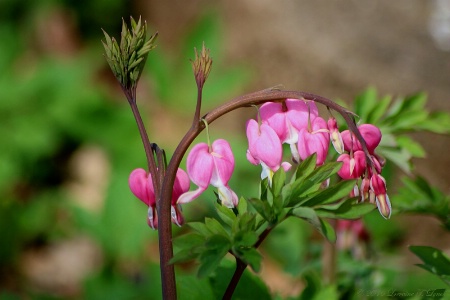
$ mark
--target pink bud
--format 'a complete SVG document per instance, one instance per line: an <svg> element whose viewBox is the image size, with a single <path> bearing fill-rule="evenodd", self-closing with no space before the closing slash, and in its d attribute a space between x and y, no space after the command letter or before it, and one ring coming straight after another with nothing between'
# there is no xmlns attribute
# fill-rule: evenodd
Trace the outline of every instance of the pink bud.
<svg viewBox="0 0 450 300"><path fill-rule="evenodd" d="M389 219L391 215L391 205L386 189L386 184L385 180L382 176L378 174L373 174L370 180L370 186L372 190L376 197L376 202L378 209L380 213L385 219Z"/></svg>
<svg viewBox="0 0 450 300"><path fill-rule="evenodd" d="M353 179L361 177L363 175L366 168L366 161L364 152L358 150L353 153L353 157L346 153L342 154L338 157L337 161L341 161L344 163L338 173L339 176L344 179Z"/></svg>
<svg viewBox="0 0 450 300"><path fill-rule="evenodd" d="M228 182L234 169L234 157L229 144L226 140L220 139L213 142L211 151L206 143L200 143L193 147L188 156L187 161L187 170L190 178L199 188L195 191L187 192L181 195L178 199L178 203L186 203L193 200L206 190L209 184L219 189L219 197L223 205L229 207L233 207L237 205L238 199L236 195L228 186Z"/></svg>
<svg viewBox="0 0 450 300"><path fill-rule="evenodd" d="M340 133L337 126L337 122L335 118L331 117L328 121L328 127L330 134L330 138L333 145L337 153L342 154L344 151L344 145L341 134Z"/></svg>
<svg viewBox="0 0 450 300"><path fill-rule="evenodd" d="M382 136L381 132L378 127L371 124L363 124L357 127L360 132L366 143L369 153L373 154L376 148L379 144L381 140ZM344 144L345 150L350 151L362 150L362 147L360 143L352 133L351 135L349 130L344 130L341 134Z"/></svg>
<svg viewBox="0 0 450 300"><path fill-rule="evenodd" d="M326 122L320 117L316 117L311 124L312 129L311 133L308 129L304 128L299 131L299 136L298 147L300 158L303 160L314 153L316 153L317 155L316 165L322 165L325 161L327 156L329 145L329 135Z"/></svg>
<svg viewBox="0 0 450 300"><path fill-rule="evenodd" d="M171 207L171 212L172 222L179 226L180 226L184 223L184 219L181 213L181 206L177 202L178 198L184 193L189 191L190 185L189 177L185 171L180 168L177 171L172 194Z"/></svg>

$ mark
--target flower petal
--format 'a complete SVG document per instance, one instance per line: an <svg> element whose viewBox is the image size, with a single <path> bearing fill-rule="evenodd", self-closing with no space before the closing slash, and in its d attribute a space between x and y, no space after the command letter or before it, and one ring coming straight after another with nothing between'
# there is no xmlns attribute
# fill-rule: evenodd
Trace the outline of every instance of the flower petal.
<svg viewBox="0 0 450 300"><path fill-rule="evenodd" d="M132 171L129 177L129 186L131 191L134 195L148 206L154 206L156 202L154 192L153 184L151 176L142 168L139 168Z"/></svg>
<svg viewBox="0 0 450 300"><path fill-rule="evenodd" d="M205 143L199 143L192 148L187 158L187 169L190 179L198 186L206 189L210 182L213 170L213 166L214 164L213 159L209 152L209 146Z"/></svg>
<svg viewBox="0 0 450 300"><path fill-rule="evenodd" d="M214 166L210 182L210 184L216 187L223 185L227 185L230 179L234 169L235 163L233 154L230 145L227 141L222 139L218 139L212 143L212 150L211 155L213 160Z"/></svg>
<svg viewBox="0 0 450 300"><path fill-rule="evenodd" d="M197 190L193 191L189 191L185 193L184 193L178 198L177 203L180 204L188 203L192 201L201 195L206 189L206 188L199 187Z"/></svg>

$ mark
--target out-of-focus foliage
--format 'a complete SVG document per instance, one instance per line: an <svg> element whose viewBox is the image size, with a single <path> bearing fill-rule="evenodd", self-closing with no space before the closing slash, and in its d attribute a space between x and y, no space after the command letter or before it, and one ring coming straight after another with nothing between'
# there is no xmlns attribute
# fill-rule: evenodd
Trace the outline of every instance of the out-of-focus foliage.
<svg viewBox="0 0 450 300"><path fill-rule="evenodd" d="M155 90L159 100L167 107L180 113L188 114L192 114L193 109L185 109L194 105L187 105L189 99L196 94L196 90L195 79L192 73L192 69L187 58L193 59L193 48L200 50L203 42L210 51L213 61L212 70L204 89L202 105L205 112L230 99L226 97L236 96L240 93L249 81L250 77L250 70L246 67L228 63L225 59L223 35L219 16L215 13L212 13L203 17L191 30L184 38L179 48L175 49L166 49L165 45L160 45L154 50L155 54L148 57L146 70L152 77Z"/></svg>
<svg viewBox="0 0 450 300"><path fill-rule="evenodd" d="M0 2L0 248L0 299L41 299L74 297L88 299L131 298L160 299L160 279L155 242L156 233L146 227L146 207L129 193L126 179L133 168L145 165L145 157L134 119L115 82L105 75L106 62L101 49L102 28L111 33L120 31L120 18L131 15L129 2L121 0L83 1L67 0L57 1L5 0ZM420 272L403 271L400 266L383 262L383 258L366 262L357 261L348 253L338 253L337 282L329 284L320 280L322 241L303 220L318 220L297 210L298 219L288 219L275 229L263 245L263 254L276 262L297 280L308 284L300 299L333 299L339 296L357 299L361 290L396 290L403 291L446 287L435 276L417 268ZM219 14L204 15L174 50L161 43L150 55L142 77L168 113L190 114L195 104L195 83L189 61L193 56L193 49L205 42L214 60L213 69L204 90L204 111L236 95L243 90L251 74L248 68L225 61L224 42ZM358 98L356 108L362 122L372 122L381 127L385 137L380 154L397 163L405 171L410 171L410 157L424 157L423 149L406 134L419 129L448 134L449 120L447 113L429 113L425 108L425 97L421 94L394 102L389 98L379 99L371 88ZM101 262L81 283L79 291L56 291L30 285L23 269L22 261L25 254L50 248L80 235L87 235L101 252ZM90 146L101 149L109 165L108 181L103 194L103 201L99 211L91 211L78 204L66 184L76 181L70 165L76 154ZM61 10L72 17L76 26L76 38L81 45L69 57L50 54L36 45L36 20L41 20L47 12ZM436 215L443 221L448 198L434 188L426 187L420 179L405 179L398 197L391 195L395 213L410 212ZM177 269L178 292L181 299L198 298L210 299L220 297L225 289L226 279L232 276L234 266L226 258L209 277L198 279L188 264ZM249 164L245 157L246 144L245 137L223 132L226 137L233 137L232 145L236 155L236 171L230 183L238 194L254 197L258 187L250 185L249 175L258 177L258 170ZM394 221L384 222L377 213L371 213L364 219L373 237L375 250L393 253L399 250L394 242L400 231ZM274 296L259 277L247 271L234 295L243 299L269 299ZM239 242L245 244L252 243L252 235L241 235ZM261 211L269 219L273 208L263 207ZM256 269L258 257L248 257ZM201 213L193 217L202 218L207 209L202 208ZM208 201L199 200L199 208ZM211 191L207 200L215 199ZM219 135L219 128L211 134Z"/></svg>

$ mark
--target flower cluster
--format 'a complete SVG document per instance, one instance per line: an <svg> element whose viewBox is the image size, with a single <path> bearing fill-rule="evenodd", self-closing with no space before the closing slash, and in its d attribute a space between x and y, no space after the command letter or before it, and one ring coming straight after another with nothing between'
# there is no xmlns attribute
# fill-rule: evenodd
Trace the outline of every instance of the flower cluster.
<svg viewBox="0 0 450 300"><path fill-rule="evenodd" d="M353 196L360 196L362 202L367 199L372 203L376 203L380 214L387 219L391 216L391 204L388 196L386 192L386 183L384 178L380 175L385 161L375 153L375 149L380 143L382 135L380 129L371 124L363 124L357 127L365 141L370 156L366 157L362 146L355 136L347 130L341 133L344 149L348 153L343 153L338 157L338 161L342 161L343 164L338 174L342 179L360 179L361 183L359 189L357 185L353 192ZM366 161L369 158L371 162Z"/></svg>
<svg viewBox="0 0 450 300"><path fill-rule="evenodd" d="M281 167L286 171L292 166L286 162L282 162L282 143L289 144L292 156L292 160L296 163L315 153L317 154L316 165L322 165L325 161L328 152L330 137L327 122L318 115L318 110L316 104L312 101L293 99L288 99L283 102L267 102L261 106L259 112L261 120L261 125L255 119L250 119L247 123L247 135L249 146L247 153L247 159L253 164L262 166L261 179L268 178L269 184L271 184L273 174Z"/></svg>
<svg viewBox="0 0 450 300"><path fill-rule="evenodd" d="M361 202L368 198L370 202L377 204L379 210L383 217L389 218L391 213L390 201L386 193L386 186L384 178L380 174L384 163L382 159L374 153L381 139L381 132L376 126L368 124L359 125L358 129L365 141L370 157L366 156L362 146L352 133L347 130L340 133L335 119L331 116L327 122L319 116L317 107L314 101L300 99L287 99L282 102L267 102L259 108L260 120L251 119L247 121L246 130L248 141L247 159L253 164L262 166L261 180L267 178L270 186L274 173L281 167L286 171L291 168L291 164L283 161L283 144L289 144L293 162L297 163L316 153L316 165L323 165L328 155L330 140L339 155L338 161L344 163L338 173L342 179L361 179L361 188L355 187L352 196L361 196ZM232 208L238 205L238 198L228 184L235 167L234 157L229 143L223 139L219 139L211 143L199 143L192 148L187 157L187 173L181 169L178 169L174 185L171 202L172 206L171 214L173 223L181 226L183 219L180 208L180 204L189 203L198 197L211 185L217 189L217 195L224 206ZM129 186L134 195L148 206L148 223L151 228L157 228L158 223L156 211L156 198L151 176L144 169L135 169L129 177ZM191 181L199 187L193 191L189 191ZM369 157L372 162L366 162Z"/></svg>

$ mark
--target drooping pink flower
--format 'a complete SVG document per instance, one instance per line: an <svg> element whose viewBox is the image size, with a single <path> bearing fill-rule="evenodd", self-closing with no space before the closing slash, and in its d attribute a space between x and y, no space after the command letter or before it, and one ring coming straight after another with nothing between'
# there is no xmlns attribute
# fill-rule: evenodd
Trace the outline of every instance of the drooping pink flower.
<svg viewBox="0 0 450 300"><path fill-rule="evenodd" d="M187 168L188 174L192 182L198 186L198 190L183 193L178 199L179 204L190 202L202 194L210 184L218 189L218 194L222 204L230 208L236 206L238 202L237 195L229 188L228 183L234 169L234 157L229 144L226 140L220 139L214 141L210 150L206 143L200 143L193 147L188 156L187 161Z"/></svg>
<svg viewBox="0 0 450 300"><path fill-rule="evenodd" d="M375 149L379 144L381 140L382 136L380 129L374 125L370 124L363 124L357 127L360 132L366 143L368 150L370 154L374 154ZM351 151L362 150L362 147L360 143L353 134L351 134L349 130L344 130L341 134L344 143L344 147L346 151Z"/></svg>
<svg viewBox="0 0 450 300"><path fill-rule="evenodd" d="M153 182L151 177L143 168L139 168L132 171L129 177L129 185L130 189L135 196L144 203L148 206L148 224L152 229L156 229L158 225L158 222L156 210L156 200L154 192Z"/></svg>
<svg viewBox="0 0 450 300"><path fill-rule="evenodd" d="M188 192L190 187L190 183L189 178L186 172L180 168L177 171L172 194L171 205L171 214L172 222L179 226L180 226L184 223L184 219L181 213L181 206L177 202L178 198L184 193Z"/></svg>
<svg viewBox="0 0 450 300"><path fill-rule="evenodd" d="M311 128L304 128L299 131L298 143L298 147L300 158L303 160L314 153L318 154L317 155L316 164L321 166L325 161L327 156L329 145L329 141L330 139L328 131L327 124L324 119L320 117L316 117L311 123Z"/></svg>
<svg viewBox="0 0 450 300"><path fill-rule="evenodd" d="M287 171L291 166L289 163L282 163L282 146L279 138L275 131L269 125L264 123L259 126L255 119L250 119L247 123L247 127L246 132L249 144L249 147L247 151L247 158L252 164L256 165L261 164L262 168L261 179L268 178L270 185L274 173L281 167Z"/></svg>
<svg viewBox="0 0 450 300"><path fill-rule="evenodd" d="M292 156L295 161L299 161L299 157L298 150L295 144L298 142L298 131L303 128L306 128L308 124L308 117L311 120L315 119L318 115L318 111L317 107L313 101L307 101L295 99L287 99L284 103L274 102L267 102L260 107L260 114L262 122L269 125L276 133L282 143L286 143L290 145Z"/></svg>
<svg viewBox="0 0 450 300"><path fill-rule="evenodd" d="M371 178L370 179L370 185L371 189L375 195L376 199L376 203L379 211L382 216L386 219L389 219L391 215L391 205L386 189L386 184L385 180L381 175L377 174L373 174Z"/></svg>
<svg viewBox="0 0 450 300"><path fill-rule="evenodd" d="M330 117L327 123L330 135L330 138L333 146L336 151L341 155L344 151L344 145L342 137L338 129L336 120L334 117Z"/></svg>
<svg viewBox="0 0 450 300"><path fill-rule="evenodd" d="M366 160L365 155L363 151L358 150L353 153L353 155L345 153L340 155L337 160L343 162L341 169L337 172L339 176L344 179L353 179L361 177L364 173L366 169Z"/></svg>

